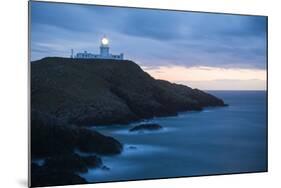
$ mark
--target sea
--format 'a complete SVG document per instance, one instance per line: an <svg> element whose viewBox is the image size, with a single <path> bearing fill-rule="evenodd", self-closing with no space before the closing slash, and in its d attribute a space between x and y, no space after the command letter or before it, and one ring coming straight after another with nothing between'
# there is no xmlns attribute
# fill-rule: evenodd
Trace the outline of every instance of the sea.
<svg viewBox="0 0 281 188"><path fill-rule="evenodd" d="M267 171L267 95L266 91L207 91L210 93L224 100L230 106L224 107L219 107L205 108L203 111L197 112L192 111L179 113L178 116L155 118L145 120L127 125L99 126L91 128L98 131L103 134L114 137L124 145L124 150L120 155L108 156L102 156L103 162L108 168L95 168L91 169L86 173L78 174L90 182L104 182L167 178L239 173L256 172L263 172ZM163 129L156 131L130 132L129 129L140 123L147 123L158 123Z"/></svg>

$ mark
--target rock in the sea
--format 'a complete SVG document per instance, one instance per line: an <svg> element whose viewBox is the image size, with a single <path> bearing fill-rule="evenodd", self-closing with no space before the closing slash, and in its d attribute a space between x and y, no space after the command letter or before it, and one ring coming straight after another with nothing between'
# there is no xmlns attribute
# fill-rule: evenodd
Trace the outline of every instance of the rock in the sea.
<svg viewBox="0 0 281 188"><path fill-rule="evenodd" d="M158 125L160 124L151 123L147 123L145 124L141 124L134 127L129 130L131 132L139 131L143 131L147 130L149 131L153 131L157 130L162 129L162 126Z"/></svg>
<svg viewBox="0 0 281 188"><path fill-rule="evenodd" d="M102 170L109 171L110 169L110 168L104 165L104 166L101 167Z"/></svg>
<svg viewBox="0 0 281 188"><path fill-rule="evenodd" d="M129 146L129 149L137 149L137 147L135 146Z"/></svg>

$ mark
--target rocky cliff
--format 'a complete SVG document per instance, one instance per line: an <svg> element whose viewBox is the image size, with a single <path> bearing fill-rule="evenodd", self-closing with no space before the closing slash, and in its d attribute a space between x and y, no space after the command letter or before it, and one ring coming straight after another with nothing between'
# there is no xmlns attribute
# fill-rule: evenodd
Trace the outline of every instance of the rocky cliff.
<svg viewBox="0 0 281 188"><path fill-rule="evenodd" d="M31 63L31 109L50 114L69 123L79 125L100 125L120 123L127 123L136 120L158 116L176 115L179 111L200 110L204 107L211 106L223 106L224 102L220 99L205 92L182 85L171 83L167 81L155 79L141 69L136 63L127 60L123 61L115 60L89 60L85 59L53 58L48 57Z"/></svg>

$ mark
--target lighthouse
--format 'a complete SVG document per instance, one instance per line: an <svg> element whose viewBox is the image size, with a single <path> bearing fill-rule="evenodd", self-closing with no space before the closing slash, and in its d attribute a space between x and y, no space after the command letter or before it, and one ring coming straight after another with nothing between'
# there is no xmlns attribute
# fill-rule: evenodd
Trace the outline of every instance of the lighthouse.
<svg viewBox="0 0 281 188"><path fill-rule="evenodd" d="M74 57L72 53L71 56L72 58L87 59L109 59L122 60L124 59L124 55L125 54L121 53L117 55L113 54L110 53L109 48L109 39L105 36L104 35L101 39L100 48L100 53L98 54L88 53L90 52L85 51L81 53L77 53ZM73 53L73 49L71 52Z"/></svg>
<svg viewBox="0 0 281 188"><path fill-rule="evenodd" d="M106 57L104 58L109 57L109 41L105 36L101 39L100 52L101 57Z"/></svg>

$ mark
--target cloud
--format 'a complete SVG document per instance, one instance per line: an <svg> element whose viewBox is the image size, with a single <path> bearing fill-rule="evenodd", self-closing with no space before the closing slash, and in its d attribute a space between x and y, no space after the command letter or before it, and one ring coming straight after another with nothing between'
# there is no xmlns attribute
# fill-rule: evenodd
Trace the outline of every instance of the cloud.
<svg viewBox="0 0 281 188"><path fill-rule="evenodd" d="M139 37L150 38L156 40L162 40L167 41L175 39L175 40L184 37L180 31L181 23L177 15L172 12L168 15L166 11L159 11L143 9L135 9L134 11L128 10L127 18L126 19L121 32L128 35Z"/></svg>
<svg viewBox="0 0 281 188"><path fill-rule="evenodd" d="M112 52L117 53L124 52L126 58L131 59L145 67L154 67L178 65L187 67L200 66L204 66L230 68L242 68L265 69L266 65L266 17L256 16L246 16L218 14L156 10L146 9L123 8L52 3L32 2L31 17L31 34L32 38L31 45L32 53L32 60L52 55L61 56L69 56L70 49L72 48L76 51L82 51L87 50L97 53L99 45L99 40L102 35L106 34L109 38Z"/></svg>

